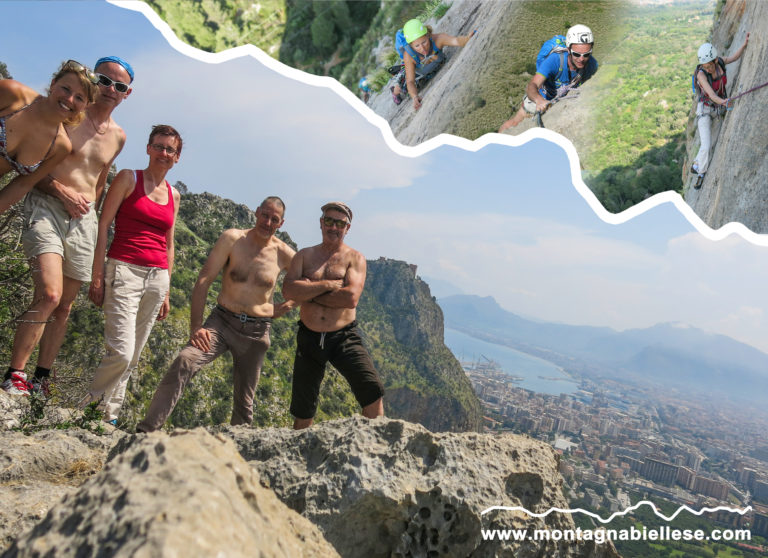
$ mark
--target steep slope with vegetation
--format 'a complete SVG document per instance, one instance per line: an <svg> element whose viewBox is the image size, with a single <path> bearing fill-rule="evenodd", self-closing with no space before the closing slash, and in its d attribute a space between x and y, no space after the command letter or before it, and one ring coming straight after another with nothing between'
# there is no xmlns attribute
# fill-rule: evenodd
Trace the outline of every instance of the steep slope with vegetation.
<svg viewBox="0 0 768 558"><path fill-rule="evenodd" d="M751 33L749 44L740 59L727 66L729 98L747 93L735 101L733 108L723 119L716 118L713 124L710 166L701 189L696 191L692 186L696 178L685 172L692 164L700 144L694 116L690 117L686 138L687 156L684 168L686 182L685 199L705 222L715 228L732 221L740 222L757 233L768 233L768 198L766 184L768 173L768 136L765 123L768 110L768 86L750 93L746 91L768 82L768 71L764 62L768 56L768 3L760 0L718 0L711 37L707 37L724 57L731 55L743 44L747 32Z"/></svg>
<svg viewBox="0 0 768 558"><path fill-rule="evenodd" d="M376 368L380 371L387 390L386 401L390 414L423 424L432 430L478 430L480 423L480 406L468 379L456 358L444 344L444 330L443 313L430 293L428 285L415 276L415 267L404 262L382 259L368 263L368 273L365 290L359 308L359 319L368 338Z"/></svg>
<svg viewBox="0 0 768 558"><path fill-rule="evenodd" d="M605 58L600 58L600 70L588 87L595 100L592 111L594 141L587 141L579 151L585 171L585 181L608 210L615 212L622 211L656 193L668 190L682 191L682 172L685 155L685 131L691 108L691 74L695 66L697 47L706 39L714 7L712 0L692 0L673 4L628 5L622 18L615 28L617 37L612 42Z"/></svg>

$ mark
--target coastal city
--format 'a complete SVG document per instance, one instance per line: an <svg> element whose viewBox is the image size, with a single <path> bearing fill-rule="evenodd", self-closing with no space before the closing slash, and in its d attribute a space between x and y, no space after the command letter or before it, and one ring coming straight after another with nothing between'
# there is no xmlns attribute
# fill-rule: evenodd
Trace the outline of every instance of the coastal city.
<svg viewBox="0 0 768 558"><path fill-rule="evenodd" d="M560 471L564 480L564 492L572 508L585 509L606 518L642 500L650 500L694 509L724 507L740 510L752 506L746 513L722 511L707 514L713 524L735 528L749 528L753 537L768 537L768 446L763 444L768 424L766 418L746 409L718 402L690 401L674 391L601 380L599 386L595 381L581 377L576 392L553 395L538 393L516 386L520 379L506 373L498 363L486 358L483 362L462 362L463 366L484 406L484 430L524 434L551 444L560 455ZM741 546L761 556L767 549L752 543Z"/></svg>

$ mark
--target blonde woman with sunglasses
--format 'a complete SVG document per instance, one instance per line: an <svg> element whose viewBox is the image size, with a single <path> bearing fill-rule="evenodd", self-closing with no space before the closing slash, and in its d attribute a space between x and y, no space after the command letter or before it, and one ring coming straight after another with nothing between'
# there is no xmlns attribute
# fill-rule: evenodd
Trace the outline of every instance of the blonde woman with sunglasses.
<svg viewBox="0 0 768 558"><path fill-rule="evenodd" d="M167 172L178 162L182 148L182 139L178 131L166 124L152 127L146 150L150 162L145 170L121 170L108 190L100 218L89 296L93 303L104 308L106 353L95 373L89 392L82 402L83 406L97 400L107 422L116 423L125 395L127 384L156 319L165 320L170 310L169 293L170 279L174 258L174 230L181 195L165 179ZM107 253L108 230L115 221L114 237Z"/></svg>
<svg viewBox="0 0 768 558"><path fill-rule="evenodd" d="M15 80L0 80L0 177L13 171L18 174L0 193L0 215L7 210L27 193L41 177L45 176L72 151L72 147L63 125L75 124L82 120L85 107L95 100L98 79L92 71L76 61L70 60L62 64L53 76L47 96L41 95L29 87Z"/></svg>

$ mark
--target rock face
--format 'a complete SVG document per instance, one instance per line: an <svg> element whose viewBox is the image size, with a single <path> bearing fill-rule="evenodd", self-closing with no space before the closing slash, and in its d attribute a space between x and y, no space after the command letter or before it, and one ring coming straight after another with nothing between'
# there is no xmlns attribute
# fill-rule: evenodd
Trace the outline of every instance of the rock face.
<svg viewBox="0 0 768 558"><path fill-rule="evenodd" d="M403 105L395 106L388 90L370 100L371 109L388 120L397 139L407 145L415 145L448 130L457 113L465 111L471 96L475 71L486 60L494 40L503 35L500 30L511 20L514 11L508 2L482 2L478 0L456 0L434 30L454 35L464 35L481 26L481 32L474 36L464 48L447 47L446 52L449 59L421 93L424 103L418 111L412 110L410 98L404 98Z"/></svg>
<svg viewBox="0 0 768 558"><path fill-rule="evenodd" d="M413 110L410 98L406 96L400 107L393 104L388 87L368 102L376 113L387 119L397 140L407 145L415 145L443 133L463 135L455 126L464 117L479 118L478 127L486 132L495 132L502 123L519 109L524 93L524 86L514 91L508 109L502 114L495 114L495 119L487 120L491 115L479 115L476 111L479 102L484 107L485 102L479 82L490 79L500 87L508 78L508 68L493 59L499 56L520 56L519 52L500 54L500 42L506 42L520 33L520 26L530 26L533 22L522 15L523 2L484 2L480 0L455 0L445 15L437 22L429 21L435 31L464 36L477 28L478 32L464 48L446 47L448 61L421 91L423 106L417 111ZM590 115L597 97L593 87L585 87L552 106L544 118L546 128L568 137L579 150L592 138L594 122ZM516 127L503 133L517 135L537 125L529 117ZM548 28L536 35L539 44L557 30ZM605 10L612 10L611 4L606 3ZM536 59L531 52L530 63Z"/></svg>
<svg viewBox="0 0 768 558"><path fill-rule="evenodd" d="M416 276L415 268L402 261L382 259L369 261L365 288L358 309L358 318L370 342L372 357L386 387L384 401L387 415L419 423L434 431L477 431L480 427L480 404L465 373L456 359L444 343L443 312L431 295L428 285Z"/></svg>
<svg viewBox="0 0 768 558"><path fill-rule="evenodd" d="M458 557L618 556L611 544L598 546L576 543L484 541L480 529L575 529L571 515L552 513L540 519L521 512L495 511L481 515L490 506L521 506L534 513L543 513L553 507L567 508L562 492L556 454L548 444L512 435L493 436L471 433L434 435L420 426L383 418L371 421L358 417L319 424L308 430L223 428L221 432L234 438L242 456L251 463L283 502L319 526L341 556L369 558L433 556Z"/></svg>
<svg viewBox="0 0 768 558"><path fill-rule="evenodd" d="M53 504L65 495L73 493L89 477L101 468L107 455L107 451L114 438L107 436L98 436L82 430L64 431L48 430L28 436L18 432L0 432L0 548L8 546L17 535L30 528L43 518ZM6 400L12 399L3 393L0 398Z"/></svg>
<svg viewBox="0 0 768 558"><path fill-rule="evenodd" d="M338 555L314 526L284 505L268 490L260 486L258 474L242 460L231 441L213 436L202 430L180 432L171 436L159 433L134 438L123 452L73 494L68 495L51 509L45 519L14 542L4 556L190 556L330 557Z"/></svg>
<svg viewBox="0 0 768 558"><path fill-rule="evenodd" d="M732 111L712 128L713 143L710 166L700 191L692 187L696 177L688 172L700 145L693 112L688 127L687 159L684 166L685 199L701 218L714 229L732 221L740 222L757 233L768 233L768 169L766 121L768 114L768 86L736 100ZM764 63L768 55L768 3L761 0L726 0L714 25L711 41L723 58L731 55L743 44L747 31L751 33L749 44L740 59L727 66L729 96L733 97L768 81L768 71ZM708 38L702 37L702 44Z"/></svg>

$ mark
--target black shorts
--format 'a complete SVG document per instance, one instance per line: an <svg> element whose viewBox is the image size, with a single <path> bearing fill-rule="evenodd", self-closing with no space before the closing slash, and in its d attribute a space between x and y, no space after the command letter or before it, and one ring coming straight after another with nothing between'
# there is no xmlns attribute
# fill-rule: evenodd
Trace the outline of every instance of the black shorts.
<svg viewBox="0 0 768 558"><path fill-rule="evenodd" d="M297 347L294 365L290 412L294 417L302 419L312 419L316 413L321 383L324 377L326 363L330 362L348 382L359 404L363 407L370 405L383 396L384 392L383 387L357 329L357 321L337 331L324 333L312 331L300 321L297 336Z"/></svg>

